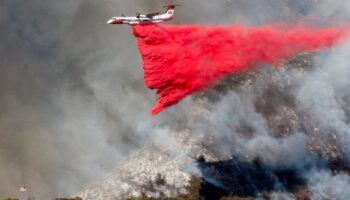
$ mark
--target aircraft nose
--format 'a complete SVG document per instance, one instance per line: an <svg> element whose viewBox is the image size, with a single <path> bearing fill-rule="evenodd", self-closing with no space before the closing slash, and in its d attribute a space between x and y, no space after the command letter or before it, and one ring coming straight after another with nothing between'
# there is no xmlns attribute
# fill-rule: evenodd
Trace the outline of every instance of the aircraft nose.
<svg viewBox="0 0 350 200"><path fill-rule="evenodd" d="M107 24L113 24L115 20L113 19L111 19L107 21Z"/></svg>
<svg viewBox="0 0 350 200"><path fill-rule="evenodd" d="M114 18L110 19L108 22L107 20L107 24L123 24L124 22L124 20L116 18Z"/></svg>

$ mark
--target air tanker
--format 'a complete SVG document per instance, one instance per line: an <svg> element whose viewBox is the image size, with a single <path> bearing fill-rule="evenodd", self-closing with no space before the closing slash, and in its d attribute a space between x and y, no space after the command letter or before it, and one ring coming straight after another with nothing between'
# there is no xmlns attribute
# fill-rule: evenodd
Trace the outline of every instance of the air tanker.
<svg viewBox="0 0 350 200"><path fill-rule="evenodd" d="M107 21L107 24L126 24L130 25L145 24L152 24L159 23L172 20L174 15L175 7L179 5L170 4L166 6L163 7L167 8L166 12L162 14L159 12L143 15L139 13L136 14L136 16L130 17L124 15L124 14L120 17L114 17Z"/></svg>

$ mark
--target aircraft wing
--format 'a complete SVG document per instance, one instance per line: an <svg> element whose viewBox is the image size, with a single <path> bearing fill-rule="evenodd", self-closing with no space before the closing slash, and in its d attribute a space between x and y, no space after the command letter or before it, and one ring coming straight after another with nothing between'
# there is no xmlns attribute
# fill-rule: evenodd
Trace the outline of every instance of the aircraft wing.
<svg viewBox="0 0 350 200"><path fill-rule="evenodd" d="M160 14L160 12L155 12L157 13L152 13L145 15L146 17L151 18L152 17Z"/></svg>

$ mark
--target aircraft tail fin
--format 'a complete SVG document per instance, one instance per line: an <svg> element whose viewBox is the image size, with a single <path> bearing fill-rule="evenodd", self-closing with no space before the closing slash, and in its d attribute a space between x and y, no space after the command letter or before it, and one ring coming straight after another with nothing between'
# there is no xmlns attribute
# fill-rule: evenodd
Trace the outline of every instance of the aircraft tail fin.
<svg viewBox="0 0 350 200"><path fill-rule="evenodd" d="M167 12L169 10L174 10L176 6L181 6L178 4L169 4L163 7L167 8Z"/></svg>

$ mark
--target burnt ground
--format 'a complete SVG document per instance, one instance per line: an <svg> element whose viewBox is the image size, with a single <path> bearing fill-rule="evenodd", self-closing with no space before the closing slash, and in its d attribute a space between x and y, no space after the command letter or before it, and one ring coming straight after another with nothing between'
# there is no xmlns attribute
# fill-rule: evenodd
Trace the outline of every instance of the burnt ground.
<svg viewBox="0 0 350 200"><path fill-rule="evenodd" d="M283 192L287 191L291 193L297 192L301 188L305 187L306 181L298 174L299 169L273 169L270 167L263 164L258 159L253 162L249 162L243 161L238 158L233 158L230 160L215 162L207 162L202 158L198 160L198 166L203 174L204 179L203 180L201 190L201 194L205 199L218 200L226 196L236 196L248 198L251 197L262 196L266 193L270 193L274 191L279 191Z"/></svg>
<svg viewBox="0 0 350 200"><path fill-rule="evenodd" d="M311 199L309 189L308 191L306 180L302 177L300 168L289 168L275 169L263 164L262 162L257 159L252 162L249 162L241 160L237 157L228 160L216 162L206 162L204 158L202 157L197 160L197 165L203 175L203 177L201 181L200 194L204 199L213 200L219 200L230 196L235 198L248 199L259 197L265 199L270 199L269 195L273 192L289 193L294 195L295 199L302 200L306 200ZM349 168L343 165L343 163L329 162L320 158L320 163L324 163L316 168L332 169L335 174L338 171L349 172ZM317 166L304 166L302 171L306 171Z"/></svg>

